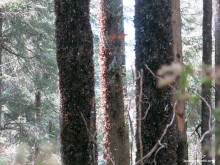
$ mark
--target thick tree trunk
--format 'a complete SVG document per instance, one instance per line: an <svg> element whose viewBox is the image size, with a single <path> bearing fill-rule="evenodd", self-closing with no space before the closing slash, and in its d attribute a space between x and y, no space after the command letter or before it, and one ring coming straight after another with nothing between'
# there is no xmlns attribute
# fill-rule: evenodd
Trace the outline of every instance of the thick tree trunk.
<svg viewBox="0 0 220 165"><path fill-rule="evenodd" d="M185 102L179 100L176 107L176 118L178 130L178 139L177 158L177 164L180 165L185 165L185 164L184 160L188 160L188 152L187 137L186 130L187 132L185 117ZM180 6L180 0L172 0L172 12L173 10L172 18L173 38L173 49L175 61L176 62L183 64L182 55L182 44L181 29L181 25Z"/></svg>
<svg viewBox="0 0 220 165"><path fill-rule="evenodd" d="M215 163L216 165L220 164L220 117L219 113L220 109L220 83L219 81L215 83L215 104L217 112L216 111L217 116L216 114L215 131ZM220 1L218 0L216 2L216 10L215 27L215 61L216 71L217 69L219 73L220 65Z"/></svg>
<svg viewBox="0 0 220 165"><path fill-rule="evenodd" d="M63 165L92 165L97 164L97 155L95 137L91 122L92 115L95 115L94 81L93 47L93 37L89 17L90 16L89 9L89 0L55 0L56 26L57 61L59 72L59 86L61 101L61 115L60 119L61 139L61 156Z"/></svg>
<svg viewBox="0 0 220 165"><path fill-rule="evenodd" d="M203 56L202 58L203 64L211 66L212 64L212 16L212 0L203 0ZM202 150L203 160L202 164L205 165L211 164L213 163L209 160L212 160L211 146L212 145L211 140L211 133L207 135L206 135L203 141L202 142ZM210 111L208 107L204 101L202 101L201 114L201 131L202 135L207 132L210 128L209 129L210 119ZM207 84L202 84L202 96L207 102L211 107L211 86Z"/></svg>
<svg viewBox="0 0 220 165"><path fill-rule="evenodd" d="M142 72L137 80L137 115L137 129L138 127L136 138L137 148L137 156L136 160L139 161L143 155L144 156L150 152L162 135L167 125L171 122L173 115L172 95L173 91L170 87L158 88L156 78L152 75L151 71L155 74L162 65L169 64L174 60L173 43L172 18L172 0L150 0L148 1L136 0L135 11L136 44L136 64L137 74ZM155 164L155 160L158 165L173 165L177 164L177 129L175 121L168 129L162 141L161 142L164 147L158 146L154 151L150 158L138 163L141 164ZM147 65L149 69L147 69L145 65ZM141 124L141 131L139 128ZM150 105L148 112L147 110Z"/></svg>
<svg viewBox="0 0 220 165"><path fill-rule="evenodd" d="M111 165L113 164L120 165L118 164L128 165L130 164L129 153L129 139L125 123L123 95L123 80L122 80L124 64L124 38L123 15L123 7L122 0L102 0L101 3L101 8L100 19L101 27L100 50L99 54L100 66L100 72L101 86L102 98L101 102L104 113L103 119L104 123L103 125L104 141L104 158L107 165Z"/></svg>

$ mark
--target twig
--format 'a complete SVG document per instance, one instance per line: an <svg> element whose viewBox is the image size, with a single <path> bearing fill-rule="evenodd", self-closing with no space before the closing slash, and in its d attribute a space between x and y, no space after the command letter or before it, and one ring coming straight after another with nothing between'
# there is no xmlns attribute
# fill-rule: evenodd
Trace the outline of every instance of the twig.
<svg viewBox="0 0 220 165"><path fill-rule="evenodd" d="M145 66L147 69L152 75L154 77L158 79L163 79L163 78L158 76L149 68L147 64L145 64ZM175 87L170 84L167 85L173 89L175 89Z"/></svg>
<svg viewBox="0 0 220 165"><path fill-rule="evenodd" d="M211 123L212 119L211 118L211 107L206 100L206 99L199 94L195 92L195 93L207 106L209 110L209 128L201 137L196 147L197 149L199 145L202 142L206 136L207 135L212 132ZM155 145L147 155L142 158L145 159L146 159L150 157L159 145L159 143L156 143ZM153 76L154 77L158 79L162 79L162 78L154 74L154 72L149 68L147 64L145 64L145 66L148 70ZM175 87L170 84L167 85L173 89L175 89ZM136 164L137 164L141 161L139 160ZM174 120L174 119L175 118L171 119ZM175 110L174 113L175 115ZM162 136L163 138L163 135Z"/></svg>
<svg viewBox="0 0 220 165"><path fill-rule="evenodd" d="M36 56L29 57L25 57L21 55L16 53L8 47L6 45L2 44L1 43L1 47L8 52L9 52L9 53L21 58L30 59L34 58Z"/></svg>
<svg viewBox="0 0 220 165"><path fill-rule="evenodd" d="M94 148L92 149L93 153L93 160L97 159L96 158L96 155L94 154L96 154L94 150L96 148L97 148L98 145L95 139L95 138L97 134L96 130L94 134L93 133L93 136L88 128L87 122L86 121L84 115L80 112L82 118L85 124L87 132L89 135L93 144L96 146L91 148Z"/></svg>
<svg viewBox="0 0 220 165"><path fill-rule="evenodd" d="M163 148L164 148L164 146L161 142L166 134L169 127L172 126L173 123L175 118L175 111L177 103L176 101L173 108L173 113L172 118L169 124L167 124L165 129L160 138L154 146L147 154L147 155L144 156L142 160L141 159L134 164L137 165L141 162L143 162L143 160L148 159L156 150L155 157L158 155L156 155L159 151L160 150ZM159 147L160 146L162 147Z"/></svg>
<svg viewBox="0 0 220 165"><path fill-rule="evenodd" d="M138 126L139 141L140 147L140 164L143 165L144 165L143 162L143 147L142 140L141 127L142 119L141 121L142 117L141 111L142 109L142 103L143 87L143 68L140 73L139 71L140 82L139 91L138 109L138 121L139 119Z"/></svg>
<svg viewBox="0 0 220 165"><path fill-rule="evenodd" d="M145 113L144 117L141 118L141 120L145 120L146 117L151 106L149 102L146 103L148 103L148 107Z"/></svg>
<svg viewBox="0 0 220 165"><path fill-rule="evenodd" d="M128 109L127 110L128 116L128 120L130 125L131 133L131 140L130 155L130 159L132 163L133 161L132 153L133 149L134 135L133 125L130 114L129 113L129 112L131 108L130 109L131 105L131 100L129 99Z"/></svg>
<svg viewBox="0 0 220 165"><path fill-rule="evenodd" d="M209 130L207 132L208 132L212 129L211 126L211 120L212 122L211 116L212 118L211 112L211 110L212 112L211 107L206 100L206 99L199 94L198 93L194 93L201 99L202 99L202 100L206 105L208 107L209 113L209 126L208 124ZM206 132L204 133L205 135L206 133ZM203 140L202 137L201 140ZM204 137L203 136L203 138L204 138Z"/></svg>
<svg viewBox="0 0 220 165"><path fill-rule="evenodd" d="M197 125L195 129L191 135L191 136L195 134L195 132L196 132L200 140L201 136L202 135L200 135L198 130L201 126L201 123Z"/></svg>
<svg viewBox="0 0 220 165"><path fill-rule="evenodd" d="M85 124L87 132L92 138L92 141L96 144L97 144L95 140L95 137L97 133L96 131L93 136L92 134L91 134L89 130L85 119L83 114L80 112L82 118Z"/></svg>
<svg viewBox="0 0 220 165"><path fill-rule="evenodd" d="M203 101L204 101L204 102L208 108L209 112L209 127L207 131L202 135L199 141L196 146L196 150L197 150L199 146L202 142L206 136L206 135L210 134L212 130L211 125L211 120L212 122L211 117L211 107L206 100L206 99L199 94L198 93L194 93Z"/></svg>
<svg viewBox="0 0 220 165"><path fill-rule="evenodd" d="M154 77L159 79L163 79L162 78L156 75L155 74L148 66L146 63L145 66L148 70L153 76Z"/></svg>
<svg viewBox="0 0 220 165"><path fill-rule="evenodd" d="M154 157L154 161L152 161L156 164L155 165L157 164L156 159L158 153L161 149L165 147L162 143L159 144L160 146L155 153Z"/></svg>
<svg viewBox="0 0 220 165"><path fill-rule="evenodd" d="M203 98L200 94L196 93L195 94L201 99L203 100L201 101L205 101L204 102L207 106L209 110L209 130L206 131L201 137L200 142L199 140L200 144L208 133L209 134L212 130L211 125L211 120L212 122L211 117L211 107L210 106L204 97ZM155 78L162 79L162 78L154 74L152 70L149 68L147 64L145 64L146 67ZM169 84L169 86L173 89L175 89L174 86L173 86Z"/></svg>

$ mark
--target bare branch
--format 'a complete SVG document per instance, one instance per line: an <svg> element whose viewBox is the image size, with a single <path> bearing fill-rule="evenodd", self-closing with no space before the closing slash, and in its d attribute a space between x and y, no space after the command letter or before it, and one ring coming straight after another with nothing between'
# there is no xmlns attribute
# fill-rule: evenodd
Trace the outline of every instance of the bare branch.
<svg viewBox="0 0 220 165"><path fill-rule="evenodd" d="M158 79L163 79L163 78L158 76L149 68L147 64L145 64L145 66L147 69L152 75L154 77ZM170 84L167 85L173 89L175 89L175 87Z"/></svg>
<svg viewBox="0 0 220 165"><path fill-rule="evenodd" d="M149 102L146 103L148 103L148 107L145 113L145 114L141 119L141 120L145 120L147 116L149 110L151 106ZM138 120L139 120L139 119L138 118Z"/></svg>
<svg viewBox="0 0 220 165"><path fill-rule="evenodd" d="M4 44L1 44L0 46L5 50L11 54L12 54L18 57L22 58L31 59L35 57L36 56L29 57L25 57L17 53L16 53Z"/></svg>
<svg viewBox="0 0 220 165"><path fill-rule="evenodd" d="M175 102L174 108L174 112L173 117L170 123L171 124L168 124L165 130L160 139L149 152L148 154L143 157L143 159L148 159L155 151L156 150L157 150L155 154L155 159L156 157L156 153L157 153L163 148L161 142L161 141L165 135L167 131L167 130L172 124L175 117L175 107L177 102ZM193 93L196 95L205 103L209 110L209 130L204 133L201 137L198 143L196 148L198 148L199 144L203 141L206 136L206 135L210 134L212 130L211 125L212 119L211 112L211 110L212 112L211 107L206 100L206 99L199 94L195 92ZM145 64L145 66L147 69L152 75L154 77L158 79L162 79L162 78L158 76L149 68L147 64ZM170 84L168 84L168 86L175 90L176 88ZM142 161L144 160L139 160L139 161L135 163L138 164Z"/></svg>
<svg viewBox="0 0 220 165"><path fill-rule="evenodd" d="M157 164L156 159L158 153L161 149L165 147L162 143L159 144L160 146L155 153L154 157L154 161L152 161L156 164Z"/></svg>
<svg viewBox="0 0 220 165"><path fill-rule="evenodd" d="M198 136L200 138L201 138L201 134L200 136L198 129L201 127L201 123L197 125L195 129L191 135L191 136L195 134L196 132Z"/></svg>
<svg viewBox="0 0 220 165"><path fill-rule="evenodd" d="M212 118L211 120L212 116L211 110L212 112L211 107L204 97L203 98L200 94L196 93L195 93L201 100L202 98L202 100L206 105L208 107L209 113L209 130L207 132L209 132L212 128L211 129L211 124ZM201 142L203 140L201 137ZM206 132L204 133L205 135L206 133Z"/></svg>
<svg viewBox="0 0 220 165"><path fill-rule="evenodd" d="M143 165L144 165L143 162L143 149L142 138L141 129L142 121L141 123L142 116L141 112L142 108L142 103L143 87L143 68L140 73L139 71L139 74L140 80L139 93L138 108L138 121L139 119L138 126L138 133L139 137L140 151L140 164Z"/></svg>
<svg viewBox="0 0 220 165"><path fill-rule="evenodd" d="M206 99L199 94L195 92L196 95L201 99L203 100L201 101L205 101L204 102L207 106L209 110L209 130L204 133L201 137L200 141L199 142L201 143L207 134L208 136L209 132L210 134L212 130L211 125L211 120L212 122L211 116L212 118L211 111L211 107L206 100ZM145 64L146 67L155 78L162 79L162 78L154 74L152 70L149 68L147 64ZM169 88L170 87L173 89L175 89L175 87L169 84Z"/></svg>
<svg viewBox="0 0 220 165"><path fill-rule="evenodd" d="M164 148L164 145L161 143L168 130L169 126L170 128L174 122L175 118L175 111L177 103L176 101L173 108L173 113L172 118L169 124L167 124L165 129L160 138L154 146L148 153L148 154L144 156L142 160L141 159L134 164L137 165L141 162L144 162L142 161L148 159L155 151L155 157L156 157L158 152L163 148Z"/></svg>
<svg viewBox="0 0 220 165"><path fill-rule="evenodd" d="M132 163L133 161L132 152L133 148L134 138L134 132L132 120L130 115L129 112L131 108L131 100L129 99L128 107L127 110L128 120L130 125L131 135L131 142L130 153L130 157Z"/></svg>
<svg viewBox="0 0 220 165"><path fill-rule="evenodd" d="M82 118L85 124L87 132L91 137L92 138L92 142L97 145L95 138L95 137L97 133L96 131L93 136L92 134L91 134L85 119L84 115L80 112Z"/></svg>
<svg viewBox="0 0 220 165"><path fill-rule="evenodd" d="M156 150L155 158L156 156L156 155L159 151L160 150L163 148L164 148L164 146L161 142L166 134L169 127L171 127L174 121L175 117L175 111L177 103L176 101L173 108L173 115L171 120L169 124L167 124L165 129L160 138L154 146L148 153L148 154L143 157L143 160L142 160L137 161L135 164L136 165L138 165L141 161L144 162L142 161L146 159L148 159ZM160 146L162 147L159 147Z"/></svg>

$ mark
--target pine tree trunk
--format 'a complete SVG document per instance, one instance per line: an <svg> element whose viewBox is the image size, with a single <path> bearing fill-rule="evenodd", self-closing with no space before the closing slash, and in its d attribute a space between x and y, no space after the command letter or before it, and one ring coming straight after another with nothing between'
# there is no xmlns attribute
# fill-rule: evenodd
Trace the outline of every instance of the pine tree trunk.
<svg viewBox="0 0 220 165"><path fill-rule="evenodd" d="M176 107L176 117L178 132L178 139L177 158L177 164L179 165L183 165L187 164L183 161L185 160L188 160L188 152L187 137L186 130L187 132L185 117L185 102L179 100ZM180 6L180 0L172 0L172 12L173 10L172 18L173 38L173 49L175 61L176 62L183 64L182 55L182 44L181 29L181 25Z"/></svg>
<svg viewBox="0 0 220 165"><path fill-rule="evenodd" d="M151 71L155 74L162 65L171 63L174 59L173 45L172 16L172 0L150 0L148 1L136 0L135 9L135 18L136 40L136 69L138 77L137 82L137 98L137 133L136 137L137 149L137 156L136 160L140 164L151 165L156 163L159 165L173 165L177 164L177 128L175 122L169 127L161 143L165 146L158 150L161 146L156 147L150 158L140 161L141 157L144 156L150 152L164 132L165 128L171 121L173 117L172 89L170 87L158 88L156 78L152 75ZM149 69L145 68L147 64Z"/></svg>
<svg viewBox="0 0 220 165"><path fill-rule="evenodd" d="M215 163L216 165L220 164L220 117L219 113L220 103L220 85L219 81L215 83L215 104L217 112L216 111L217 116L216 114L215 131ZM216 69L220 70L220 1L218 0L216 2L216 10L215 27L215 63Z"/></svg>
<svg viewBox="0 0 220 165"><path fill-rule="evenodd" d="M212 64L212 16L212 0L203 0L203 56L202 58L203 64L211 66ZM212 145L211 138L211 133L207 135L206 135L203 141L202 142L202 150L203 160L202 164L205 165L209 165L213 163L209 160L212 160L211 145ZM202 101L201 114L201 131L202 135L208 131L209 130L210 116L210 111L208 107L204 101ZM202 84L202 96L207 102L211 107L211 86L207 84Z"/></svg>
<svg viewBox="0 0 220 165"><path fill-rule="evenodd" d="M100 68L100 72L102 99L101 98L102 107L104 114L103 118L104 124L103 128L104 138L104 158L107 165L115 164L128 165L130 164L129 151L129 138L125 122L124 110L123 87L123 70L124 66L122 66L124 63L124 38L123 15L123 7L122 0L102 0L101 3L101 8L100 19L101 29L100 50L99 54Z"/></svg>
<svg viewBox="0 0 220 165"><path fill-rule="evenodd" d="M61 139L61 156L63 165L93 165L97 164L97 158L96 143L95 141L96 137L93 133L95 128L91 128L91 119L95 112L94 82L93 46L93 37L90 23L89 0L55 0L56 26L57 61L59 72L59 86L61 101L61 115L60 119Z"/></svg>

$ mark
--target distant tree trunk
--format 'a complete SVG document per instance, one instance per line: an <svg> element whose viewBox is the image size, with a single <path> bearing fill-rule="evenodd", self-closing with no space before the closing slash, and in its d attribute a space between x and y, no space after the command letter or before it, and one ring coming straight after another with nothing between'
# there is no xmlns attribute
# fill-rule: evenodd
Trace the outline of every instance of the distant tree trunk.
<svg viewBox="0 0 220 165"><path fill-rule="evenodd" d="M103 118L104 124L103 128L104 138L104 158L107 165L111 165L115 163L117 165L130 165L129 150L129 138L125 122L124 110L123 87L123 80L124 49L124 38L123 15L123 7L122 0L102 0L101 3L101 11L100 15L101 31L101 36L99 57L100 65L100 71L101 87L102 97L101 101L104 114Z"/></svg>
<svg viewBox="0 0 220 165"><path fill-rule="evenodd" d="M59 72L59 86L61 101L61 115L60 119L61 139L61 156L63 165L93 165L97 164L96 137L97 136L93 134L95 129L91 125L91 121L92 115L95 115L94 79L93 49L93 37L90 23L89 0L61 0L55 0L56 26L57 61Z"/></svg>
<svg viewBox="0 0 220 165"><path fill-rule="evenodd" d="M40 124L41 120L41 93L42 92L39 91L35 92L35 122L36 124ZM37 159L39 154L38 150L39 152L39 147L38 138L36 138L35 141L34 146L31 147L31 149L34 149L34 154L31 156L33 156L32 158L35 164L36 163L37 163L38 160Z"/></svg>
<svg viewBox="0 0 220 165"><path fill-rule="evenodd" d="M177 164L180 165L185 165L186 163L185 164L184 160L188 160L188 153L187 136L186 132L187 130L186 126L185 113L185 102L183 101L178 101L176 108L176 117L178 132L178 139L177 158ZM180 6L180 0L172 0L172 7L173 5L172 12L173 10L172 18L173 38L173 48L174 56L175 60L173 61L183 64L182 55L182 44L181 29L181 25Z"/></svg>
<svg viewBox="0 0 220 165"><path fill-rule="evenodd" d="M53 138L54 136L54 125L52 121L53 120L49 120L48 125L48 133L50 138Z"/></svg>
<svg viewBox="0 0 220 165"><path fill-rule="evenodd" d="M219 113L220 103L220 82L216 82L215 85L215 102L216 110L219 110L215 113L219 115L214 116L216 117L215 128L215 163L216 165L220 164L220 117ZM215 10L216 8L215 28L215 62L216 70L217 68L219 73L220 68L220 1L218 0L217 0L215 6L216 6Z"/></svg>
<svg viewBox="0 0 220 165"><path fill-rule="evenodd" d="M41 92L39 91L38 90L35 94L35 111L36 109L35 118L36 122L39 122L41 119Z"/></svg>
<svg viewBox="0 0 220 165"><path fill-rule="evenodd" d="M162 135L167 125L171 122L173 114L172 95L172 90L170 87L158 88L156 78L151 74L150 70L155 74L162 65L169 64L174 60L173 43L172 18L172 0L149 0L151 1L136 0L135 11L136 46L135 50L136 52L136 71L139 76L137 80L137 132L136 138L137 148L137 156L136 161L139 162L140 158L149 153ZM139 163L140 164L150 165L155 164L155 160L158 165L173 165L177 164L177 129L175 121L168 129L161 143L165 146L160 149L159 152L155 152L162 146L158 146L154 151L150 158ZM149 66L148 70L145 65ZM139 127L141 124L141 132Z"/></svg>
<svg viewBox="0 0 220 165"><path fill-rule="evenodd" d="M0 77L2 77L2 56L3 56L2 52L3 48L2 50L3 38L3 31L2 33L3 29L3 16L2 12L3 12L2 8L0 8ZM1 135L2 121L2 78L0 78L0 133Z"/></svg>
<svg viewBox="0 0 220 165"><path fill-rule="evenodd" d="M203 0L203 55L202 60L204 65L206 65L211 66L212 64L212 17L212 0ZM203 141L202 142L202 152L203 158L201 159L205 160L201 163L204 165L212 164L212 162L208 160L212 160L211 145L212 147L211 137L211 133L207 135L206 135ZM204 101L202 101L201 114L201 131L202 135L209 130L210 115L210 111L208 107ZM207 102L211 107L211 86L207 84L202 84L202 96Z"/></svg>

